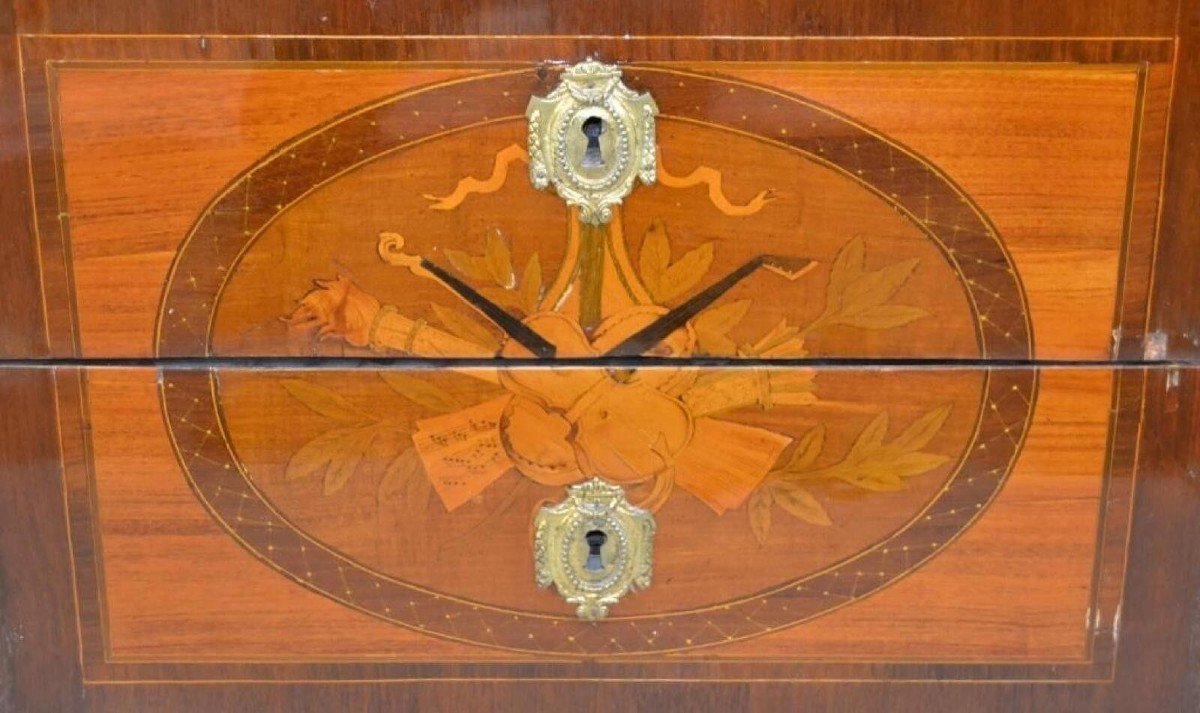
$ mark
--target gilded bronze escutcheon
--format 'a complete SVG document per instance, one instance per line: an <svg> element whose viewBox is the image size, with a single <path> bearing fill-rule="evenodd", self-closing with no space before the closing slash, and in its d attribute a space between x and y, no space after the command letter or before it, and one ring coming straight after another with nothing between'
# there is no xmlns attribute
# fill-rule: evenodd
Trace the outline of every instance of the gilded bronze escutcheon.
<svg viewBox="0 0 1200 713"><path fill-rule="evenodd" d="M595 478L568 488L568 496L562 503L541 508L537 516L534 545L536 578L539 586L546 587L552 583L568 603L577 605L576 612L581 619L595 620L604 618L612 605L628 592L648 587L651 581L653 541L656 525L650 512L629 503L622 488Z"/></svg>
<svg viewBox="0 0 1200 713"><path fill-rule="evenodd" d="M532 97L527 108L529 170L532 183L541 190L551 184L568 205L579 207L582 222L596 225L608 223L612 217L612 206L620 204L638 178L648 186L656 181L655 102L648 94L636 92L623 85L620 68L589 59L564 70L559 84L547 97Z"/></svg>

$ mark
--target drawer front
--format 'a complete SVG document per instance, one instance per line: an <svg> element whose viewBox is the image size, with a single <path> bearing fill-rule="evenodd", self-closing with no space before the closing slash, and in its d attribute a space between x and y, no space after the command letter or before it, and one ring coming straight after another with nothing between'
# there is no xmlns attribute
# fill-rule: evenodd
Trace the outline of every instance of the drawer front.
<svg viewBox="0 0 1200 713"><path fill-rule="evenodd" d="M1105 678L1111 673L1130 514L1135 439L1146 372L1103 368L805 369L777 368L705 370L679 401L692 435L677 435L666 401L631 391L580 414L569 432L556 433L548 410L495 382L497 375L526 381L609 378L601 369L430 370L61 369L57 379L86 667L101 679L203 678L219 671L252 677L263 662L287 662L287 677L325 676L313 667L338 662L337 677L545 676L549 677L859 677L869 670L887 677L951 677ZM587 473L619 486L656 521L649 585L623 594L600 621L581 620L559 583L538 582L537 515ZM774 403L701 408L721 380L789 387ZM646 368L629 385L682 372ZM565 456L585 472L573 476L551 467ZM604 408L620 419L620 429L596 416Z"/></svg>
<svg viewBox="0 0 1200 713"><path fill-rule="evenodd" d="M378 65L174 61L192 46L165 40L83 42L29 38L26 80L52 353L94 358L295 356L487 357L503 352L504 332L449 290L380 256L381 235L402 238L396 252L426 259L520 319L550 312L580 325L587 336L558 336L564 356L593 356L599 323L611 342L757 256L774 255L809 268L787 277L761 271L736 284L704 317L689 321L688 355L705 357L1102 360L1141 355L1162 157L1168 79L1161 43L1143 42L1100 64L917 62L882 64L710 62L655 64L653 55L615 70L633 95L646 97L658 110L646 137L597 138L598 157L649 171L628 186L592 181L586 191L616 194L611 220L595 225L554 186L535 187L529 171L573 158L552 145L580 133L572 124L540 144L529 136L552 131L526 116L531 100L567 86L562 65L451 61ZM776 328L795 332L788 345L771 345ZM221 52L244 50L244 40L221 39Z"/></svg>

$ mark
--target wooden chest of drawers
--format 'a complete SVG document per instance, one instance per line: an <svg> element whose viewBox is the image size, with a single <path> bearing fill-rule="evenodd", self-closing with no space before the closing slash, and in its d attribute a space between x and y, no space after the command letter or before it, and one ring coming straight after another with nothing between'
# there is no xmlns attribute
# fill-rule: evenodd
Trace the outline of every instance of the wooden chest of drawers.
<svg viewBox="0 0 1200 713"><path fill-rule="evenodd" d="M1196 12L1193 2L1146 31L1119 2L1107 34L1056 30L1091 13L1081 5L1012 38L995 18L961 33L931 13L925 39L849 29L799 39L801 14L772 29L770 8L726 7L739 32L676 32L667 24L526 32L514 19L467 36L367 28L349 9L314 33L276 7L269 34L165 10L138 25L96 8L93 30L63 29L80 10L17 4L4 64L5 239L0 384L0 538L9 701L15 710L484 708L540 697L557 708L770 708L800 696L837 709L1186 709L1195 703L1196 463Z"/></svg>

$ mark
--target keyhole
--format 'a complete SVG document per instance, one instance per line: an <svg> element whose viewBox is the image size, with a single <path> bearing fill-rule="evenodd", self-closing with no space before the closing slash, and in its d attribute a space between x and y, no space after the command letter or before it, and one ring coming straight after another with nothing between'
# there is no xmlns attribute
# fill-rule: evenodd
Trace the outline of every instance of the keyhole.
<svg viewBox="0 0 1200 713"><path fill-rule="evenodd" d="M581 124L581 131L587 139L587 143L581 165L588 168L598 168L604 165L599 139L605 130L604 123L600 117L589 117Z"/></svg>
<svg viewBox="0 0 1200 713"><path fill-rule="evenodd" d="M591 530L584 535L589 548L589 552L585 565L585 569L592 571L598 571L603 569L603 564L601 556L601 549L607 540L607 536L605 532L598 530Z"/></svg>

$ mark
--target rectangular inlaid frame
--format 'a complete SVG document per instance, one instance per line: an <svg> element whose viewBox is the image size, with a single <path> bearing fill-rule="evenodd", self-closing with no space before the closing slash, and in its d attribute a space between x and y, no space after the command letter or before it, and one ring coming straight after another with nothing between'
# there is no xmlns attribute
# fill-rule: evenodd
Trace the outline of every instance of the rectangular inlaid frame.
<svg viewBox="0 0 1200 713"><path fill-rule="evenodd" d="M1152 278L1169 98L1173 42L1168 39L961 39L957 40L827 39L762 41L666 38L382 38L50 36L22 36L20 44L23 95L49 354L66 357L80 357L71 288L69 221L56 128L55 73L58 67L93 64L136 66L204 63L211 66L394 66L397 62L448 63L509 64L593 53L614 60L707 63L714 55L731 62L853 62L866 59L893 62L1081 63L1126 65L1139 74L1138 109L1133 137L1118 298L1114 323L1114 359L1135 359L1144 353L1148 291ZM316 663L125 661L112 658L105 639L103 565L94 512L86 380L78 368L58 368L56 383L64 475L63 498L70 525L80 643L80 660L87 683L133 683L151 681L307 681L576 679L627 680L936 680L1099 681L1112 679L1146 376L1142 369L1117 368L1090 613L1088 650L1083 661L1022 663L807 661L593 661L498 663L362 662Z"/></svg>

